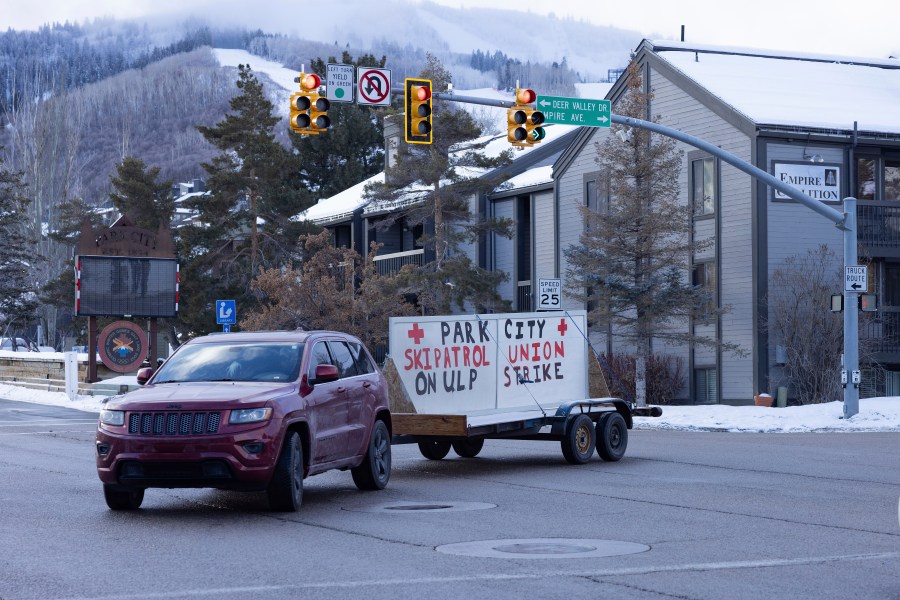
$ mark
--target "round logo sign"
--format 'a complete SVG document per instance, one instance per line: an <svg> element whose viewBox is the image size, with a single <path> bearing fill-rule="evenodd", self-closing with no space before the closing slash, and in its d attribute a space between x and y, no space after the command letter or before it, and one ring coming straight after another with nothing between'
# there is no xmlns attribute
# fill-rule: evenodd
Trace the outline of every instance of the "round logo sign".
<svg viewBox="0 0 900 600"><path fill-rule="evenodd" d="M105 327L102 331L99 338L99 349L102 362L112 371L123 373L135 370L146 357L149 349L147 343L146 337L142 329L135 324L127 321L116 321Z"/></svg>

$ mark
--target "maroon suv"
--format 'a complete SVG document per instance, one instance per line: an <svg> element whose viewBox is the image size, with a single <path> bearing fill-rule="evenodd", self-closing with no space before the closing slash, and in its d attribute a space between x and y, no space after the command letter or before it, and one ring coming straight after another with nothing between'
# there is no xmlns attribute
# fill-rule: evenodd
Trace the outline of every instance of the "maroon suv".
<svg viewBox="0 0 900 600"><path fill-rule="evenodd" d="M138 374L139 390L110 399L100 415L96 439L98 474L103 483L106 502L111 509L136 509L141 505L145 488L202 487L266 491L273 510L294 511L301 505L304 477L333 469L350 469L354 483L362 490L384 489L391 474L391 423L386 382L365 346L354 336L331 331L298 331L213 334L184 343L154 374L143 368Z"/></svg>

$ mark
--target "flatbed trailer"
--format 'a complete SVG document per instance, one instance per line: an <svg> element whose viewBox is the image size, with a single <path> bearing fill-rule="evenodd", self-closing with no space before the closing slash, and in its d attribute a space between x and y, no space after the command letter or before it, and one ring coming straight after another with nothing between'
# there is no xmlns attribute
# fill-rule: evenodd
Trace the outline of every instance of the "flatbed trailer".
<svg viewBox="0 0 900 600"><path fill-rule="evenodd" d="M608 461L618 461L625 455L628 439L628 430L633 428L633 416L662 416L660 407L637 407L623 399L609 397L569 401L545 408L536 406L532 409L509 411L489 411L478 414L430 414L396 413L392 415L393 444L416 443L425 459L440 460L447 456L451 448L461 457L472 458L478 455L487 439L514 439L559 441L564 458L571 464L584 464L590 460L595 450L601 459Z"/></svg>

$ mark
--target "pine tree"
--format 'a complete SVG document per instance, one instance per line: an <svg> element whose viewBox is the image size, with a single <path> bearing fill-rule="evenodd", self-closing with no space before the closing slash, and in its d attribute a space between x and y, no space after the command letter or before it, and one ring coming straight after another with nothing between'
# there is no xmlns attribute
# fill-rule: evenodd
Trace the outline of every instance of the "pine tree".
<svg viewBox="0 0 900 600"><path fill-rule="evenodd" d="M383 125L384 109L370 108L352 103L332 102L328 113L332 123L327 132L319 135L303 136L294 133L290 134L292 145L299 153L302 163L301 179L316 198L328 198L361 182L382 170L384 162L384 140ZM342 64L351 64L355 67L369 67L384 68L387 58L383 55L380 60L369 54L362 55L355 61L346 49L341 56ZM326 63L320 59L314 59L311 64L312 72L323 75L326 71ZM337 62L333 56L327 60L331 63Z"/></svg>
<svg viewBox="0 0 900 600"><path fill-rule="evenodd" d="M310 204L310 196L298 177L300 159L276 141L273 130L280 120L273 112L273 105L266 97L262 86L247 65L240 65L237 86L241 92L229 101L232 111L214 127L198 126L200 133L222 152L210 162L203 165L209 175L207 185L211 194L200 197L190 204L198 211L198 224L181 228L180 257L183 262L181 318L190 332L208 331L211 327L212 304L216 298L235 298L241 310L253 306L256 302L250 290L250 281L260 270L288 263L296 246L297 229L290 219Z"/></svg>
<svg viewBox="0 0 900 600"><path fill-rule="evenodd" d="M134 157L125 157L117 167L117 174L110 179L115 191L108 196L114 207L122 214L128 216L133 225L153 231L157 231L160 225L169 225L174 212L174 202L170 194L171 181L157 182L160 170L159 166L147 169L143 161Z"/></svg>
<svg viewBox="0 0 900 600"><path fill-rule="evenodd" d="M688 274L690 257L710 245L711 240L693 240L690 235L691 221L688 207L679 203L679 175L682 164L682 153L671 138L653 135L647 129L629 128L629 140L623 143L616 134L623 126L614 125L611 134L597 144L598 161L602 174L597 188L608 189L608 203L597 210L581 208L586 227L578 243L563 251L570 265L567 270L568 292L591 307L589 317L596 327L611 328L612 334L634 345L637 354L636 379L636 400L641 407L646 404L646 367L650 357L652 339L715 345L737 352L736 346L687 332L686 325L690 316L707 319L722 311L714 306L711 289L691 285ZM643 119L653 92L644 92L640 68L633 62L628 69L627 91L616 107L616 114Z"/></svg>
<svg viewBox="0 0 900 600"><path fill-rule="evenodd" d="M35 258L34 248L25 233L23 217L26 213L28 201L21 174L8 171L0 158L0 337L16 337L16 332L24 330L36 316L35 312L38 305L34 276L35 266L33 262Z"/></svg>
<svg viewBox="0 0 900 600"><path fill-rule="evenodd" d="M380 225L386 227L401 219L411 228L423 226L425 233L419 241L425 250L426 264L417 269L408 266L402 271L409 293L417 295L419 303L426 312L448 315L454 305L461 310L472 308L483 311L509 308L497 291L498 284L506 279L506 274L480 268L465 252L489 232L511 237L511 221L480 218L469 208L472 198L493 190L498 182L482 176L485 171L508 163L512 157L509 151L496 158L488 157L483 151L490 139L480 138L482 130L468 112L437 100L433 104L433 143L429 145L401 145L396 166L387 169L385 183L369 184L365 192L367 198L377 203L404 206L391 212ZM445 90L452 78L437 58L429 54L421 77L432 81L432 90Z"/></svg>

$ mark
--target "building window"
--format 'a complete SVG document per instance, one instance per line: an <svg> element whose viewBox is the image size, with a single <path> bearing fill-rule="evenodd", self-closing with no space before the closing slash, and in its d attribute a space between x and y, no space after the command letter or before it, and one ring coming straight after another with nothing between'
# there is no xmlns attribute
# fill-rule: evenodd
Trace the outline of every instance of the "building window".
<svg viewBox="0 0 900 600"><path fill-rule="evenodd" d="M895 157L859 157L856 162L856 179L857 183L856 198L860 200L900 201L900 158Z"/></svg>
<svg viewBox="0 0 900 600"><path fill-rule="evenodd" d="M584 180L584 203L587 208L599 214L607 214L609 211L610 198L609 183L608 177L601 173L594 173Z"/></svg>
<svg viewBox="0 0 900 600"><path fill-rule="evenodd" d="M594 212L598 212L597 197L597 181L593 179L585 181L585 205Z"/></svg>
<svg viewBox="0 0 900 600"><path fill-rule="evenodd" d="M857 160L857 191L856 196L858 200L874 200L876 196L875 163L875 159L867 158L861 158Z"/></svg>
<svg viewBox="0 0 900 600"><path fill-rule="evenodd" d="M695 404L716 404L718 396L717 373L715 368L697 368L694 370L695 380L695 388L694 393Z"/></svg>
<svg viewBox="0 0 900 600"><path fill-rule="evenodd" d="M691 161L691 199L694 215L699 216L714 214L715 191L714 162L712 157L709 157Z"/></svg>
<svg viewBox="0 0 900 600"><path fill-rule="evenodd" d="M900 159L885 160L884 179L884 200L900 200Z"/></svg>
<svg viewBox="0 0 900 600"><path fill-rule="evenodd" d="M886 263L884 266L884 276L882 292L883 296L881 304L888 307L900 307L900 264L892 263Z"/></svg>
<svg viewBox="0 0 900 600"><path fill-rule="evenodd" d="M700 288L706 292L707 300L703 305L699 307L698 316L699 320L710 320L714 315L716 307L716 266L714 262L703 262L694 264L692 279L692 283L695 287Z"/></svg>

